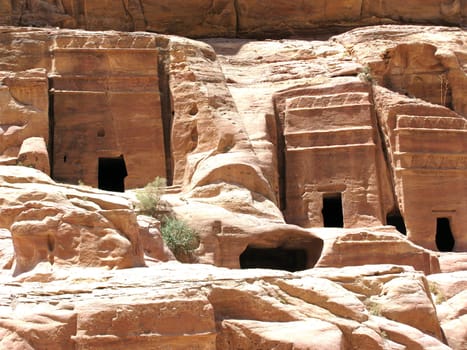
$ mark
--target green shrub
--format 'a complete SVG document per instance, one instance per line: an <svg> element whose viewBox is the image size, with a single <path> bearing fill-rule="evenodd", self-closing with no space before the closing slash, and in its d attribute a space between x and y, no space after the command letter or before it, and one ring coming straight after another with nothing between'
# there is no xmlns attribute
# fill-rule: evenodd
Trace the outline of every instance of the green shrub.
<svg viewBox="0 0 467 350"><path fill-rule="evenodd" d="M199 235L183 221L172 217L165 217L161 229L162 238L178 260L183 261L190 260L193 252L199 245Z"/></svg>
<svg viewBox="0 0 467 350"><path fill-rule="evenodd" d="M163 188L166 186L166 182L164 178L156 177L155 180L149 183L142 189L136 192L136 196L139 202L137 206L140 212L143 214L155 217L157 213Z"/></svg>
<svg viewBox="0 0 467 350"><path fill-rule="evenodd" d="M366 64L358 75L359 79L364 82L372 84L374 81L373 74L372 76L371 68L367 65Z"/></svg>

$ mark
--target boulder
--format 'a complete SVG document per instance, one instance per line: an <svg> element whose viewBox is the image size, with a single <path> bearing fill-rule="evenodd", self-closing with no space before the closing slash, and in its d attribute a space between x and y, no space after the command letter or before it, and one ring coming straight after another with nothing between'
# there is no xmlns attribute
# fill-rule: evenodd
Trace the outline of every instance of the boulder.
<svg viewBox="0 0 467 350"><path fill-rule="evenodd" d="M337 326L331 324L317 319L307 319L309 320L283 323L279 323L239 320L223 320L220 324L220 333L216 342L217 348L229 350L238 349L247 349L254 348L260 350L274 349L283 350L289 349L300 350L305 350L332 349L341 350L345 349L345 342L342 333Z"/></svg>
<svg viewBox="0 0 467 350"><path fill-rule="evenodd" d="M425 279L417 280L413 278L396 278L384 284L380 296L371 300L379 305L379 310L380 314L389 319L406 324L418 329L424 333L432 336L438 339L442 340L442 334L435 307L431 299L431 296L426 289L427 284Z"/></svg>
<svg viewBox="0 0 467 350"><path fill-rule="evenodd" d="M124 268L144 265L143 254L136 217L129 202L123 198L99 192L90 188L70 187L59 185L38 170L25 167L2 166L0 170L0 186L2 198L0 227L11 232L16 257L14 271L16 275L32 270L39 264L47 263L53 266L75 264L87 266L105 266L113 268Z"/></svg>
<svg viewBox="0 0 467 350"><path fill-rule="evenodd" d="M138 215L137 220L139 228L139 234L146 257L147 260L148 256L152 261L164 261L175 260L175 257L163 241L160 230L162 224L155 218L143 215Z"/></svg>
<svg viewBox="0 0 467 350"><path fill-rule="evenodd" d="M50 176L50 162L48 153L47 146L44 139L40 137L32 137L24 140L21 146L20 150L18 154L18 163L24 166L32 167L41 171Z"/></svg>

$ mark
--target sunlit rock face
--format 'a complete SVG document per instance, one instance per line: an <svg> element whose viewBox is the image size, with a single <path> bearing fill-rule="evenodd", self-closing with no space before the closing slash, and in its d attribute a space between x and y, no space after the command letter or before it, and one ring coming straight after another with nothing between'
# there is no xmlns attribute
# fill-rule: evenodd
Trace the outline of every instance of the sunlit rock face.
<svg viewBox="0 0 467 350"><path fill-rule="evenodd" d="M240 254L256 241L242 238L232 257L225 256L235 232L251 238L249 226L267 227L266 232L283 231L270 225L295 224L305 229L324 227L359 228L393 224L412 241L428 249L444 251L463 251L466 243L461 230L465 222L465 97L461 93L466 83L463 65L465 36L462 30L442 27L382 26L370 29L356 29L327 40L297 40L263 41L240 39L209 39L204 42L154 34L5 28L0 36L4 49L0 63L4 72L5 120L2 124L2 163L22 164L20 148L28 137L42 137L49 152L50 172L54 180L89 185L114 192L142 186L159 175L175 186L172 192L183 192L184 202L175 194L167 199L179 215L190 219L203 238L199 253L202 261L228 266L238 266ZM46 170L47 157L34 163L35 156L29 156L27 165ZM317 262L320 248L310 249L306 267ZM285 244L281 233L273 241L264 248L279 248ZM202 212L210 208L219 214L207 218ZM41 151L31 150L32 154L45 154Z"/></svg>
<svg viewBox="0 0 467 350"><path fill-rule="evenodd" d="M464 1L314 1L265 3L251 0L187 1L0 1L0 26L0 46L0 348L13 349L271 349L465 349L465 287L467 203L466 43ZM180 264L162 240L164 214L182 219L199 234L199 245L185 260L198 264ZM159 176L167 180L155 218L139 214L135 190Z"/></svg>
<svg viewBox="0 0 467 350"><path fill-rule="evenodd" d="M306 34L312 31L324 33L340 28L389 23L411 23L445 25L463 25L467 16L467 10L464 0L445 1L441 0L414 1L408 2L401 0L382 0L377 2L370 0L308 0L297 2L279 0L267 4L258 0L205 0L183 1L130 0L121 2L89 0L31 0L26 2L21 0L1 0L0 5L0 24L7 25L36 26L46 26L92 30L147 31L193 37L261 37L297 35Z"/></svg>

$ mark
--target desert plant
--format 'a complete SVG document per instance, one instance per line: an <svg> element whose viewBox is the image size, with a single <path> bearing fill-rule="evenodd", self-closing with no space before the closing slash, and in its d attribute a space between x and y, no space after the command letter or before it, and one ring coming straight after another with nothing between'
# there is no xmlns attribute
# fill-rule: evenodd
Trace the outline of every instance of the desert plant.
<svg viewBox="0 0 467 350"><path fill-rule="evenodd" d="M366 82L372 84L374 81L373 75L372 74L371 69L369 65L365 65L362 69L358 75L359 79L364 82Z"/></svg>
<svg viewBox="0 0 467 350"><path fill-rule="evenodd" d="M199 237L195 230L192 229L183 221L173 217L164 217L161 229L162 237L167 246L173 253L177 259L181 261L190 260L192 254L199 244Z"/></svg>
<svg viewBox="0 0 467 350"><path fill-rule="evenodd" d="M369 313L376 316L382 316L382 305L372 300L367 300L365 304L366 304L366 307Z"/></svg>
<svg viewBox="0 0 467 350"><path fill-rule="evenodd" d="M434 300L435 304L440 304L444 302L445 301L445 297L436 284L430 281L429 282L429 290L432 295Z"/></svg>
<svg viewBox="0 0 467 350"><path fill-rule="evenodd" d="M160 202L160 198L164 187L166 186L166 182L164 178L156 177L153 181L147 184L144 188L137 191L136 196L139 202L137 206L140 212L145 215L156 216L159 206Z"/></svg>
<svg viewBox="0 0 467 350"><path fill-rule="evenodd" d="M440 86L440 101L441 105L446 106L447 102L447 97L449 89L449 82L446 76L446 74L441 74L440 76L439 74Z"/></svg>

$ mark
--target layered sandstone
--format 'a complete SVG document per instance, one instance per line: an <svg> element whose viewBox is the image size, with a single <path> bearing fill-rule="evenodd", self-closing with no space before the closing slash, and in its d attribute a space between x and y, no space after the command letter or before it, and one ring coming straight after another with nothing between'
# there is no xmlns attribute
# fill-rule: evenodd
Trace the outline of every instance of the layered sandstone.
<svg viewBox="0 0 467 350"><path fill-rule="evenodd" d="M122 190L143 185L157 176L166 177L183 196L174 195L166 198L179 216L187 218L200 232L203 239L199 252L202 261L228 266L238 266L238 258L247 247L276 248L283 246L285 232L297 232L297 241L314 241L313 234L298 233L302 229L281 225L296 224L304 228L328 226L355 228L396 223L414 242L431 249L462 251L466 241L460 231L465 219L463 162L465 125L463 88L466 82L463 64L465 35L460 29L432 27L420 32L419 27L385 26L354 30L327 41L300 40L270 41L210 39L203 43L181 38L144 33L125 34L110 32L103 34L73 31L4 28L1 40L4 46L0 67L22 82L42 76L43 85L30 84L21 91L31 97L31 88L40 87L40 100L29 102L39 106L31 113L7 102L9 120L1 136L5 149L2 156L8 164L17 163L22 142L31 136L41 136L47 143L54 179L73 183L82 182L105 189ZM250 227L252 223L270 233L269 243L256 243ZM34 134L20 134L21 116L37 121ZM436 234L438 220L449 222L448 239ZM321 250L308 248L308 266L315 264ZM409 77L408 96L400 95L402 77ZM421 182L425 187L432 204L418 195ZM239 245L229 258L223 245ZM420 57L428 53L432 64L425 64ZM442 70L443 79L438 87L434 79ZM443 187L435 186L439 174L443 174ZM383 85L391 91L369 84L368 79ZM21 100L12 86L7 94ZM421 79L427 83L425 92L416 82ZM439 194L452 193L442 202L438 201ZM429 258L425 270L436 269ZM25 52L17 61L10 58L19 52ZM383 40L389 35L397 38L390 42ZM442 141L433 144L430 134ZM364 45L371 37L373 47ZM371 57L369 47L378 54Z"/></svg>
<svg viewBox="0 0 467 350"><path fill-rule="evenodd" d="M138 268L116 271L88 269L85 276L79 273L83 270L56 270L53 275L59 280L44 283L30 282L19 283L12 281L0 293L0 306L2 313L0 320L1 346L10 349L97 349L121 349L128 348L149 349L169 347L173 349L253 349L286 348L320 349L325 344L334 349L393 349L410 348L447 350L452 348L443 344L436 310L451 306L451 315L447 316L444 331L453 349L461 349L457 331L447 326L448 319L462 321L453 314L463 312L453 302L464 293L458 293L441 304L433 303L426 278L409 267L390 265L372 265L334 269L315 269L293 274L281 271L255 270L228 270L205 265L183 265L176 263L166 263L150 268ZM415 313L417 318L407 317Z"/></svg>
<svg viewBox="0 0 467 350"><path fill-rule="evenodd" d="M323 348L350 349L465 349L465 250L467 238L462 230L466 223L466 109L465 30L453 27L380 26L353 30L326 40L306 39L283 40L207 39L203 42L157 34L4 27L0 28L0 265L3 284L0 290L0 347L15 349L153 349ZM192 2L125 2L60 1L0 2L0 8L13 15L0 17L1 21L25 24L132 30L144 29L198 36L236 36L308 33L317 26L380 22L388 18L457 24L463 20L464 2L427 1L422 12L396 2L276 2L268 8L256 1L217 1L201 6ZM161 241L159 220L137 214L135 192L116 193L142 186L157 176L166 177L170 185L162 196L165 212L185 220L201 237L193 260L232 269L204 265L158 264L175 258ZM200 15L181 19L169 10L174 5ZM288 22L263 14L288 14Z"/></svg>
<svg viewBox="0 0 467 350"><path fill-rule="evenodd" d="M47 275L51 270L60 266L106 266L112 268L125 268L144 265L143 248L139 233L139 227L130 202L121 197L117 197L109 193L105 194L96 192L91 188L58 186L49 177L37 170L23 167L0 166L1 198L1 211L0 227L10 233L14 250L14 263L11 267L16 275L38 268ZM7 261L13 257L7 252L3 259Z"/></svg>
<svg viewBox="0 0 467 350"><path fill-rule="evenodd" d="M399 23L421 23L463 25L467 16L467 8L465 0L446 1L442 0L417 1L405 2L401 0L386 0L377 2L369 0L309 0L298 2L290 2L283 0L266 3L256 0L216 0L178 1L130 0L121 2L88 0L34 0L30 1L16 0L1 0L0 5L0 24L7 24L29 26L58 26L66 28L81 28L89 30L107 30L138 31L142 30L196 37L230 37L241 36L245 37L278 35L283 36L323 31L323 28L346 28L364 24Z"/></svg>

